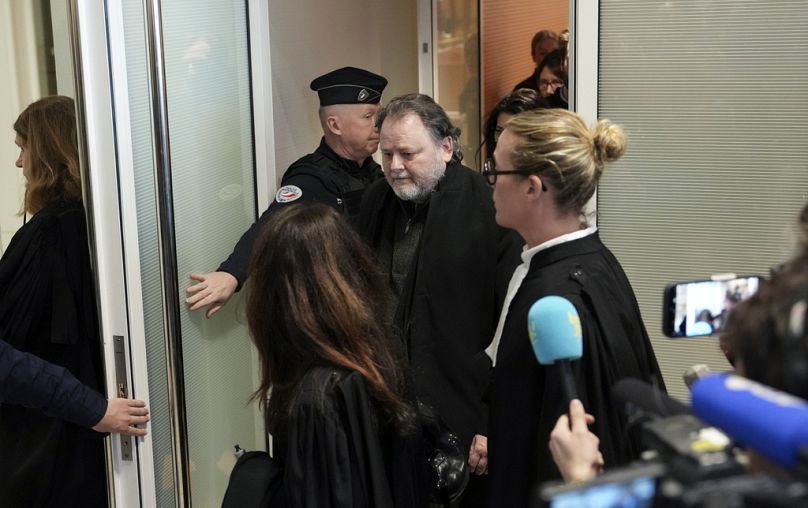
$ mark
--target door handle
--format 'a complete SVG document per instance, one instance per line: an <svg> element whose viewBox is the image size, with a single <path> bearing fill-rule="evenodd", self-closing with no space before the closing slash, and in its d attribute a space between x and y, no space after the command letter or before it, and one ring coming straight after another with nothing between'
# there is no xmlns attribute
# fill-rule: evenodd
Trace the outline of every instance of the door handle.
<svg viewBox="0 0 808 508"><path fill-rule="evenodd" d="M115 370L117 393L117 397L124 398L129 398L127 366L123 336L115 335L113 338L113 344L115 363ZM125 461L133 461L132 445L132 436L120 434L121 450L121 458Z"/></svg>

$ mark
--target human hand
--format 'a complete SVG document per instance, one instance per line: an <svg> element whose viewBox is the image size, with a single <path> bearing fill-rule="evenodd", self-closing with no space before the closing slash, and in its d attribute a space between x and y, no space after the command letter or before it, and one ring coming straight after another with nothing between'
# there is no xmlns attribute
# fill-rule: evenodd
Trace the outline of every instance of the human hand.
<svg viewBox="0 0 808 508"><path fill-rule="evenodd" d="M146 429L137 428L132 425L143 424L149 421L149 413L148 409L143 401L139 400L119 398L114 398L109 400L105 414L102 418L92 429L98 432L106 432L117 433L134 436L143 436L147 434Z"/></svg>
<svg viewBox="0 0 808 508"><path fill-rule="evenodd" d="M190 278L199 282L186 289L187 294L191 296L186 299L186 303L192 312L205 306L209 306L206 314L206 318L210 318L226 304L235 292L238 285L238 280L231 274L227 272L217 271L204 274L191 274Z"/></svg>
<svg viewBox="0 0 808 508"><path fill-rule="evenodd" d="M560 417L550 435L549 447L555 462L565 481L586 481L595 477L602 471L604 464L603 458L598 448L600 439L588 430L587 425L594 423L594 417L586 413L580 400L576 399L570 402L569 417L565 414Z"/></svg>
<svg viewBox="0 0 808 508"><path fill-rule="evenodd" d="M471 468L471 472L478 475L488 474L487 437L479 434L476 434L473 438L472 443L470 447L468 463Z"/></svg>

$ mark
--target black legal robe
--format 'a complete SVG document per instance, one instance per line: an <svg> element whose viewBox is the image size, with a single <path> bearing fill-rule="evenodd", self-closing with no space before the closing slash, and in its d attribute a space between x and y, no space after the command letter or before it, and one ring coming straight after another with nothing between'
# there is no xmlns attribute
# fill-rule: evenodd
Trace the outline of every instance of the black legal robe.
<svg viewBox="0 0 808 508"><path fill-rule="evenodd" d="M372 398L364 377L357 373L317 367L306 375L290 416L273 430L274 458L284 469L281 492L273 494L273 506L309 508L368 508L372 507L415 508L426 506L428 497L426 466L422 439L419 429L404 435L397 433L389 422L385 422L377 402Z"/></svg>
<svg viewBox="0 0 808 508"><path fill-rule="evenodd" d="M101 357L93 278L91 271L84 211L80 202L53 204L35 214L14 236L0 262L0 335L16 348L68 369L76 378L91 388L103 392ZM90 430L44 414L39 410L3 403L0 407L0 505L12 507L106 507L106 487L103 436Z"/></svg>
<svg viewBox="0 0 808 508"><path fill-rule="evenodd" d="M626 421L611 396L612 386L620 379L630 377L653 383L664 391L663 380L631 286L619 263L595 234L558 245L538 253L533 257L526 277L511 303L498 351L491 389L489 435L489 470L491 485L490 507L529 506L529 490L539 482L561 479L548 447L550 433L560 415L568 409L557 368L538 364L533 352L527 329L528 310L539 299L550 294L565 297L574 304L581 320L583 339L583 354L581 359L572 363L578 394L588 413L595 415L596 423L589 429L599 437L606 468L618 467L638 457L640 444L626 434Z"/></svg>
<svg viewBox="0 0 808 508"><path fill-rule="evenodd" d="M412 372L415 393L420 400L435 409L468 449L475 434L487 435L488 414L485 399L491 376L491 362L485 351L493 336L510 274L518 263L519 239L515 233L496 224L491 188L480 174L456 162L451 162L430 198L421 236L397 309L394 324L402 339ZM359 230L377 254L393 247L397 214L403 213L401 203L386 181L379 181L369 187L363 199ZM388 265L380 267L389 280L392 268Z"/></svg>

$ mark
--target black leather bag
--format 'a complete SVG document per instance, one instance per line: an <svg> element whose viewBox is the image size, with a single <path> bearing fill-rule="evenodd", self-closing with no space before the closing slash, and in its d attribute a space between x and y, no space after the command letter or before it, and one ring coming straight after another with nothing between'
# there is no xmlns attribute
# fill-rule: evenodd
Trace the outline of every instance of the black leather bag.
<svg viewBox="0 0 808 508"><path fill-rule="evenodd" d="M282 486L283 474L283 468L269 456L268 452L258 451L252 451L241 454L231 472L226 492L222 504L222 508L267 508L271 506L273 498L277 497Z"/></svg>
<svg viewBox="0 0 808 508"><path fill-rule="evenodd" d="M461 496L468 482L469 472L465 450L460 439L431 407L419 402L418 407L425 443L425 447L431 492L431 503L447 507Z"/></svg>

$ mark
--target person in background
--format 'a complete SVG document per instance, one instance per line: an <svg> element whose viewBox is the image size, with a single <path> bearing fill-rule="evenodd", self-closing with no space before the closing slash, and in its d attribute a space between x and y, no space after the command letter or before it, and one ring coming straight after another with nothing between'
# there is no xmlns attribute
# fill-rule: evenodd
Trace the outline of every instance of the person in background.
<svg viewBox="0 0 808 508"><path fill-rule="evenodd" d="M538 91L542 98L546 98L555 94L556 90L565 85L566 73L562 66L562 59L560 50L555 50L547 55L542 61L538 68Z"/></svg>
<svg viewBox="0 0 808 508"><path fill-rule="evenodd" d="M799 238L798 243L798 253L792 261L776 266L771 269L771 275L772 279L779 276L786 268L791 268L792 273L799 273L799 264L798 260L808 258L808 203L802 209L799 216L798 223ZM730 313L722 331L725 333L719 333L719 346L730 364L736 368L736 347L735 342L743 342L750 337L740 331L738 327L734 327L735 333L730 333L729 324L732 320ZM733 308L733 312L737 305L737 304Z"/></svg>
<svg viewBox="0 0 808 508"><path fill-rule="evenodd" d="M247 316L251 337L258 351L261 368L260 385L254 396L266 410L268 427L274 439L274 458L283 468L282 486L272 496L273 506L310 507L314 508L423 507L427 502L426 463L415 408L409 399L407 377L384 318L386 292L371 252L344 217L331 207L319 204L290 206L275 214L261 230L250 265L251 284L247 298Z"/></svg>
<svg viewBox="0 0 808 508"><path fill-rule="evenodd" d="M146 436L147 430L135 426L149 421L147 408L142 400L115 398L108 401L99 393L82 384L65 368L47 362L33 355L21 352L17 350L4 341L0 339L0 403L13 404L38 409L49 416L62 419L99 432L111 432L134 436Z"/></svg>
<svg viewBox="0 0 808 508"><path fill-rule="evenodd" d="M495 368L490 392L489 455L491 506L527 506L533 482L557 479L560 475L545 444L559 416L568 409L557 370L540 365L533 354L526 324L530 307L543 296L560 295L573 303L579 316L583 346L582 358L570 363L579 399L595 417L593 432L599 439L605 465L617 467L639 457L639 443L625 439L626 420L611 399L609 388L619 379L630 377L662 385L662 377L632 289L619 263L600 240L596 227L588 227L584 211L608 162L618 159L626 149L624 131L607 120L600 120L591 130L576 114L560 109L542 109L519 114L509 121L499 140L495 153L495 166L482 173L493 187L497 224L515 229L526 243L522 256L523 263L513 273L497 329L489 349Z"/></svg>
<svg viewBox="0 0 808 508"><path fill-rule="evenodd" d="M808 400L808 248L802 248L795 257L788 262L769 280L762 280L757 292L749 298L738 303L730 315L724 333L724 339L731 347L734 357L734 366L737 373L758 382L801 398Z"/></svg>
<svg viewBox="0 0 808 508"><path fill-rule="evenodd" d="M557 87L554 93L546 97L549 107L564 109L569 109L569 57L570 35L569 30L564 29L559 36L559 45L558 49L561 62L561 74L558 75L563 83L562 85Z"/></svg>
<svg viewBox="0 0 808 508"><path fill-rule="evenodd" d="M493 156L497 141L507 122L516 114L546 106L545 102L541 100L540 96L535 90L523 88L512 92L499 101L489 114L484 126L484 141L487 159L493 159Z"/></svg>
<svg viewBox="0 0 808 508"><path fill-rule="evenodd" d="M538 92L539 74L538 68L545 56L551 52L559 49L559 35L550 30L542 30L533 35L531 42L531 56L535 69L532 74L520 82L514 87L514 91L524 87Z"/></svg>
<svg viewBox="0 0 808 508"><path fill-rule="evenodd" d="M487 408L484 397L490 378L490 361L483 351L494 329L507 276L516 264L518 244L514 234L496 225L490 189L480 174L462 165L462 152L458 144L459 129L453 126L446 113L432 98L421 94L409 94L392 99L379 113L380 143L385 179L369 187L363 200L360 221L360 231L377 255L389 296L388 318L394 325L407 354L417 397L436 412L460 439L473 475L461 502L467 506L484 499L487 465Z"/></svg>
<svg viewBox="0 0 808 508"><path fill-rule="evenodd" d="M388 81L383 77L368 71L352 67L345 67L330 72L313 80L309 87L318 93L320 104L319 114L323 135L318 149L293 163L286 172L272 204L239 240L230 256L214 272L191 275L191 279L198 282L187 289L186 303L192 311L207 307L206 317L210 318L227 303L234 293L239 290L247 279L247 267L254 242L261 228L273 213L293 203L323 203L345 214L353 221L357 220L363 191L368 185L382 177L380 166L371 158L378 148L379 138L375 123L382 93Z"/></svg>
<svg viewBox="0 0 808 508"><path fill-rule="evenodd" d="M32 216L14 235L0 262L0 335L13 347L65 368L81 382L96 391L103 391L103 373L95 291L95 279L91 269L87 230L81 192L75 107L70 97L54 96L41 99L28 106L14 122L15 140L21 151L15 165L21 169L25 179L24 211ZM45 507L107 507L105 458L103 436L64 420L47 416L37 409L3 403L0 410L0 502L6 506Z"/></svg>
<svg viewBox="0 0 808 508"><path fill-rule="evenodd" d="M709 335L714 332L713 323L714 318L709 309L703 309L697 313L693 327L687 331L694 335Z"/></svg>

